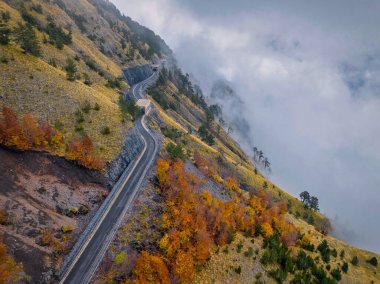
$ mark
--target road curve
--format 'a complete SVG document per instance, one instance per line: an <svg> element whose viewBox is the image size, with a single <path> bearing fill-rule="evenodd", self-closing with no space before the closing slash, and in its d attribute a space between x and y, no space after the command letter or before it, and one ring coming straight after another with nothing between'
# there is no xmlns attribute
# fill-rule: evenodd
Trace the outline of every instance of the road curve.
<svg viewBox="0 0 380 284"><path fill-rule="evenodd" d="M158 145L153 136L145 125L146 113L141 118L136 121L136 126L144 142L144 146L131 170L124 180L121 184L122 189L118 191L98 223L91 232L78 253L62 276L59 283L70 284L88 284L92 278L117 230L127 210L135 197L142 182L154 160L158 151ZM145 98L144 90L148 84L153 84L158 74L154 73L151 77L135 85L132 90L134 98Z"/></svg>

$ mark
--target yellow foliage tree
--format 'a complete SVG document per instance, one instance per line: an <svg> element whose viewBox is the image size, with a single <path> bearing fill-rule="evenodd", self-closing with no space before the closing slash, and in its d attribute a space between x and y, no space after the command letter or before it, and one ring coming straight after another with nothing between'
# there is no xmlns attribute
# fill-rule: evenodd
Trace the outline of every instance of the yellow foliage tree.
<svg viewBox="0 0 380 284"><path fill-rule="evenodd" d="M134 283L161 283L163 284L170 283L169 272L163 260L159 256L151 255L147 252L143 251L140 255L136 261L135 267L133 271L134 279Z"/></svg>
<svg viewBox="0 0 380 284"><path fill-rule="evenodd" d="M271 237L274 233L272 226L267 222L266 222L262 224L262 232L265 238L267 238Z"/></svg>

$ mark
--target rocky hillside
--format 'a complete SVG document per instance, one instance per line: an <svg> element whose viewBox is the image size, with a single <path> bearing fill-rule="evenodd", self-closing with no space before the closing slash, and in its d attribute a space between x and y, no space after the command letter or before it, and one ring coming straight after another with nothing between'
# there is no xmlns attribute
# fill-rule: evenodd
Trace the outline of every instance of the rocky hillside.
<svg viewBox="0 0 380 284"><path fill-rule="evenodd" d="M155 109L149 119L149 125L160 133L164 141L156 169L149 174L145 186L127 214L94 279L94 283L245 283L375 283L380 282L379 256L350 246L328 235L329 222L316 208L312 209L268 180L264 169L255 166L253 161L231 137L224 122L229 117L216 105L209 105L207 97L175 63L170 49L159 36L123 15L107 0L7 0L0 2L0 132L0 231L1 235L0 258L5 265L0 265L0 283L54 283L54 272L104 198L118 174L133 157L124 155L138 151L133 125L138 112L133 100L125 102L120 95L141 77L147 74L147 67L137 67L166 58L156 86L147 91ZM232 90L223 85L213 90L210 98L215 100L231 99ZM243 122L231 121L236 129Z"/></svg>
<svg viewBox="0 0 380 284"><path fill-rule="evenodd" d="M2 260L15 259L9 267L1 267L0 283L4 283L2 269L18 272L4 275L12 283L21 278L35 284L51 281L54 270L61 264L62 258L70 249L122 171L140 148L133 130L135 106L124 104L119 95L130 87L123 79L123 69L143 65L172 53L163 41L151 31L119 13L109 1L23 1L0 1L0 143L6 148L0 148L1 171L0 194L0 239L6 246L2 253ZM102 171L92 172L81 166ZM22 270L16 263L22 263Z"/></svg>

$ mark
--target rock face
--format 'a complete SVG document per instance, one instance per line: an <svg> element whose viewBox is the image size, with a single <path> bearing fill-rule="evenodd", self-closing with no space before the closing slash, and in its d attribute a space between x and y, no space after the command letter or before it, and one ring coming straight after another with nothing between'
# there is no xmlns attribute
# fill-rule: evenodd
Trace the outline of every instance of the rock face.
<svg viewBox="0 0 380 284"><path fill-rule="evenodd" d="M129 130L126 136L122 150L118 157L107 166L107 171L105 176L107 180L107 186L110 190L113 187L130 163L134 160L143 148L143 141L135 126L130 130ZM152 75L153 71L150 64L147 64L126 69L123 71L125 78L130 86L132 86L146 79ZM128 94L124 94L124 98L128 100Z"/></svg>
<svg viewBox="0 0 380 284"><path fill-rule="evenodd" d="M143 141L136 128L137 127L133 127L132 129L128 131L127 135L124 142L124 145L121 152L117 158L108 165L106 175L107 182L107 186L110 190L115 184L124 171L128 166L136 157L139 154L143 147Z"/></svg>
<svg viewBox="0 0 380 284"><path fill-rule="evenodd" d="M153 74L153 71L150 64L145 64L147 65L143 65L130 68L124 70L124 76L130 86L132 86L144 80L149 77Z"/></svg>

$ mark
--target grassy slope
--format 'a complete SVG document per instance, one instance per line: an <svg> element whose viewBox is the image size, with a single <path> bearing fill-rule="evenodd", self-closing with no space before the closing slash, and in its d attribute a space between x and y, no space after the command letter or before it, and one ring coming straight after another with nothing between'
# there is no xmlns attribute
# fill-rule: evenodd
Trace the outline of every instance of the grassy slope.
<svg viewBox="0 0 380 284"><path fill-rule="evenodd" d="M84 114L85 121L82 126L93 141L97 151L105 161L111 161L117 156L121 149L126 131L133 125L131 121L122 121L121 115L118 104L119 90L106 87L107 78L116 78L122 76L122 66L134 65L148 62L139 54L139 49L131 48L131 43L126 39L124 50L121 44L124 35L112 27L110 23L132 33L127 25L109 12L102 12L88 0L62 0L61 7L52 1L32 0L23 3L29 14L36 18L43 27L47 24L47 16L53 17L55 23L65 29L69 24L72 28L72 43L60 50L51 44L42 41L49 36L35 28L42 50L42 56L38 58L24 53L14 40L7 46L0 46L0 56L7 58L9 63L0 63L0 107L5 105L14 109L21 116L28 111L40 119L48 120L52 125L59 120L63 125L64 141L66 145L74 138L81 135L75 131L76 121L75 113L87 100L93 107L97 102L100 106L100 111L92 111L88 114ZM0 12L9 11L11 18L7 25L13 29L19 22L23 22L16 0L11 0L7 3L0 1ZM64 69L67 58L80 58L76 61L77 72L82 78L73 82L67 81ZM76 25L72 14L81 15L85 20L85 32L80 30ZM88 75L93 84L89 87L83 83L83 72ZM90 69L85 62L89 58L95 63L97 70ZM100 132L106 125L110 128L111 134L104 136ZM42 14L32 10L31 5L42 5ZM66 146L62 145L60 149L55 150L55 154L64 155ZM51 60L55 60L57 68L48 64ZM95 36L96 40L90 40L89 35ZM122 89L126 88L128 84L122 83ZM102 46L103 52L99 51Z"/></svg>
<svg viewBox="0 0 380 284"><path fill-rule="evenodd" d="M195 151L215 160L222 154L229 165L237 170L240 182L254 188L261 188L264 182L268 183L267 190L275 200L283 201L286 205L291 202L293 214L288 215L288 219L297 226L300 231L308 233L316 247L324 238L328 241L331 247L336 249L339 255L341 250L345 250L345 256L343 260L333 257L330 263L332 268L338 267L337 263L349 262L349 274L342 273L342 283L369 283L373 280L375 284L380 281L380 270L365 262L375 255L379 259L379 255L351 246L330 236L325 236L315 230L314 226L310 225L301 219L297 218L293 215L298 212L302 215L305 209L300 201L277 186L261 174L255 174L254 169L243 152L225 131L221 130L215 142L215 146L211 147L199 139L195 132L188 133L189 125L194 131L203 123L194 117L205 117L203 111L192 103L188 98L178 92L174 85L170 83L166 86L160 88L168 102L175 102L172 95L174 92L180 99L175 111L171 109L164 110L151 98L158 111L159 117L169 126L186 133L181 139L182 144L190 154ZM218 252L213 254L211 260L206 266L194 279L194 283L218 283L222 282L239 283L246 283L252 280L256 273L265 270L258 262L259 256L255 260L246 258L243 253L237 254L234 250L235 243L228 246L229 254ZM350 262L353 256L357 256L360 262L359 266L352 266ZM250 246L250 240L240 236L238 237L244 241L244 247ZM196 110L198 114L189 119L189 109ZM318 213L314 213L313 217L318 221L324 216ZM239 265L243 268L240 275L233 271ZM271 283L272 279L265 278L264 274L265 283ZM320 253L314 252L312 257L317 257ZM256 248L257 244L251 246Z"/></svg>
<svg viewBox="0 0 380 284"><path fill-rule="evenodd" d="M7 46L0 46L0 54L10 61L6 64L0 64L0 93L1 97L0 106L5 105L10 106L20 115L29 112L41 119L47 119L53 126L56 121L62 122L65 141L67 143L79 134L74 131L76 120L74 113L87 99L93 107L96 102L100 105L100 111L92 111L85 115L84 130L92 139L104 161L111 161L117 156L121 149L125 132L131 124L123 125L117 101L119 96L117 91L105 87L106 80L86 66L82 59L77 63L78 74L87 73L94 84L90 87L79 81L71 82L66 80L66 74L63 68L68 57L72 58L76 55L91 57L99 66L111 75L116 77L121 75L121 68L109 58L102 54L98 49L88 38L81 34L77 28L73 28L73 43L69 46L64 46L63 51L49 44L41 44L43 57L39 58L25 54L14 42ZM54 15L59 25L64 26L72 21L65 12L56 5L45 3L43 7L44 14ZM9 11L11 15L9 26L15 26L17 21L22 21L19 12L1 1L0 6L0 11ZM112 134L105 136L99 131L105 126L109 126ZM46 16L30 12L43 23L46 23ZM54 58L57 64L57 69L46 62ZM63 155L66 147L56 150L56 154ZM42 43L43 34L39 31L37 35ZM83 0L79 4L87 2Z"/></svg>

